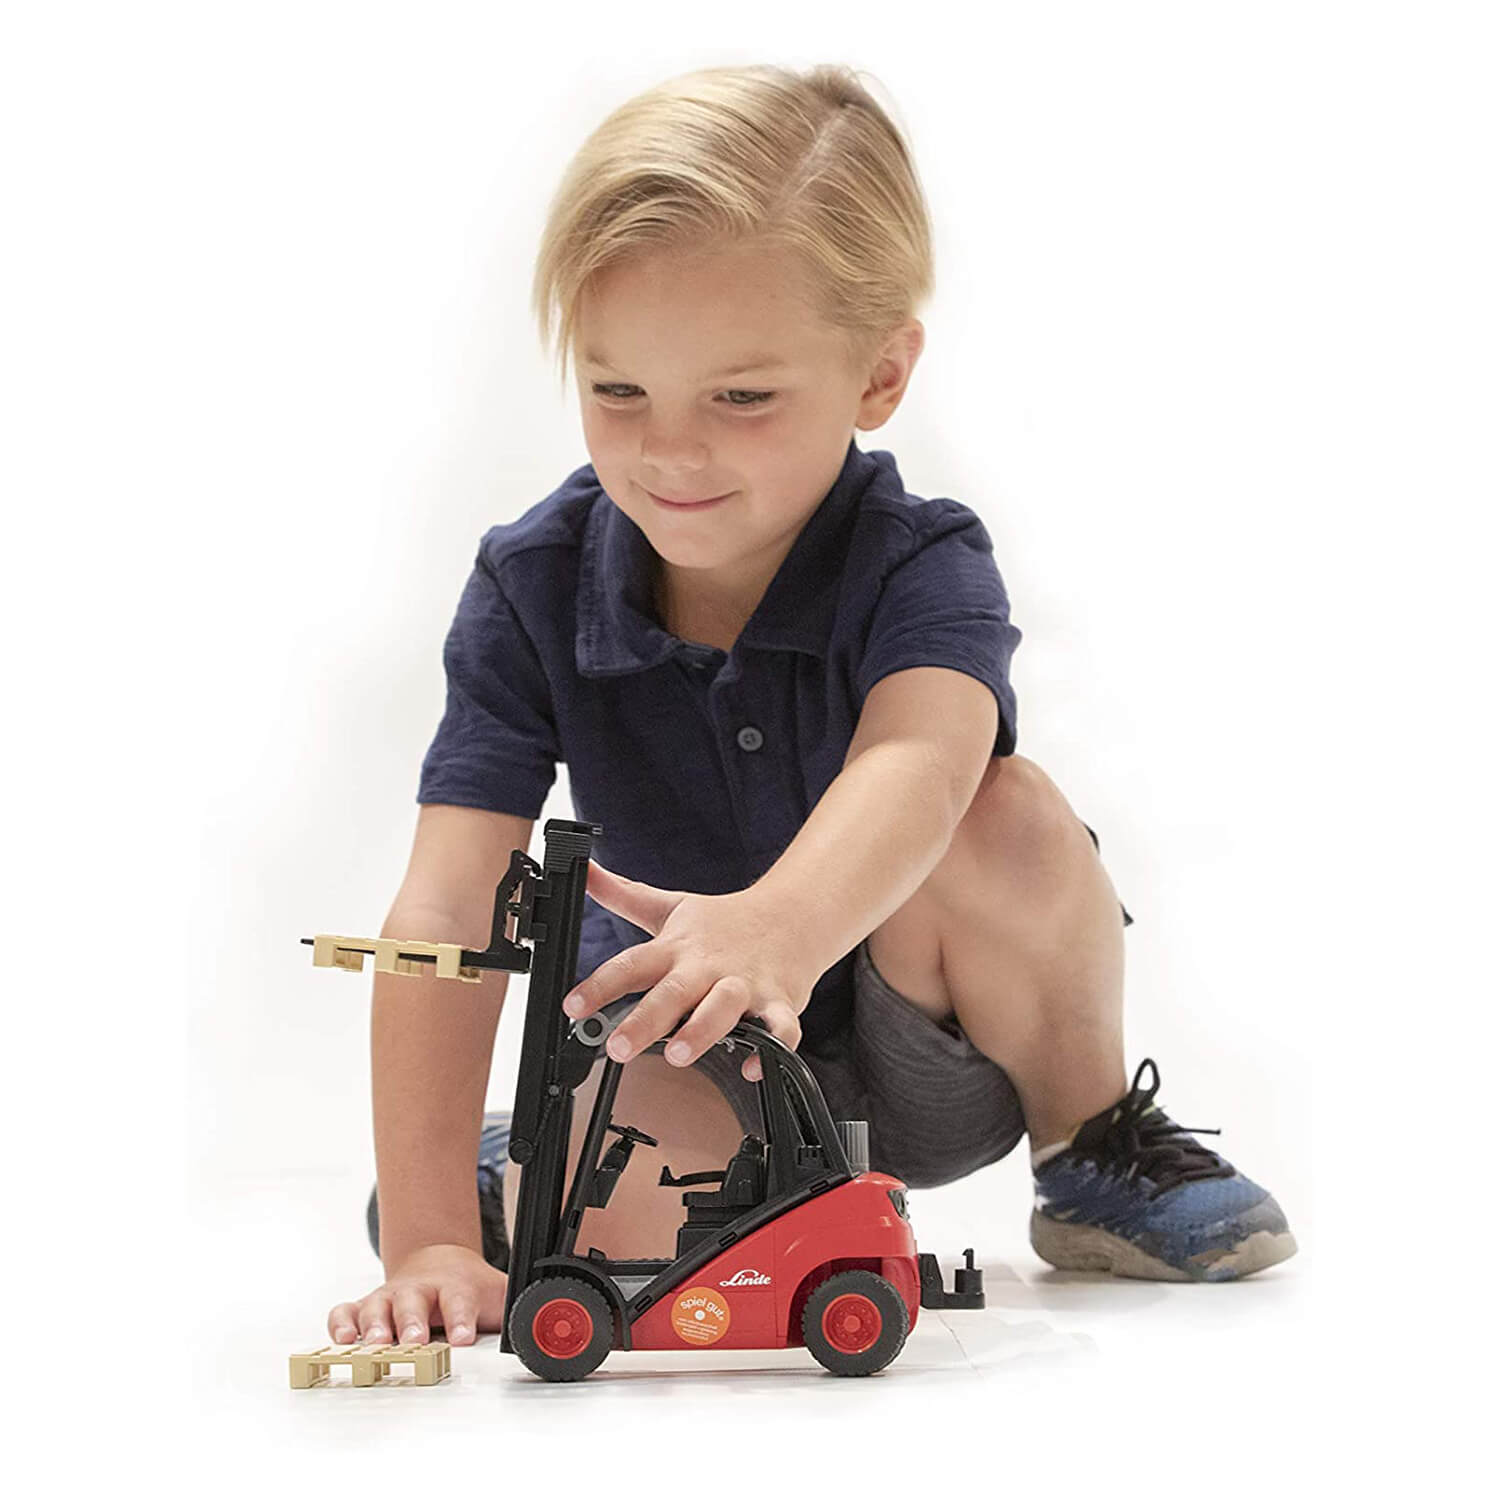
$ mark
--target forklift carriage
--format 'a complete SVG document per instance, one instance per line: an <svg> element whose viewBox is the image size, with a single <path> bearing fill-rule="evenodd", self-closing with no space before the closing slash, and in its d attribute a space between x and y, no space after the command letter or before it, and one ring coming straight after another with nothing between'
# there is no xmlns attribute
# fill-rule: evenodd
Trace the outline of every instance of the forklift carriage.
<svg viewBox="0 0 1500 1500"><path fill-rule="evenodd" d="M517 849L496 892L489 948L322 937L312 940L315 963L356 970L371 952L379 969L476 980L485 968L531 973L508 1155L522 1170L500 1347L546 1381L572 1381L592 1373L611 1349L753 1349L804 1346L835 1375L868 1375L898 1356L921 1308L983 1308L982 1276L969 1249L947 1293L934 1254L918 1254L901 1180L869 1169L866 1122L834 1120L806 1062L755 1020L741 1020L717 1046L758 1052L762 1077L754 1083L765 1135L747 1134L723 1170L676 1176L663 1164L658 1185L667 1190L687 1189L674 1259L611 1260L597 1249L575 1249L585 1209L605 1208L636 1147L657 1148L656 1139L611 1117L623 1066L602 1051L615 1023L601 1013L574 1023L560 1006L575 977L592 839L603 831L598 825L553 818L546 823L543 867ZM570 1188L564 1192L575 1091L601 1061L604 1069ZM515 940L506 937L508 915L516 916Z"/></svg>

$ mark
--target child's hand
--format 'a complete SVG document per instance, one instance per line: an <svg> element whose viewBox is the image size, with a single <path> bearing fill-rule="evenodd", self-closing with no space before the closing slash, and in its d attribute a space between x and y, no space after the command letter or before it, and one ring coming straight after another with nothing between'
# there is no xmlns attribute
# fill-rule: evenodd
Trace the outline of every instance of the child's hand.
<svg viewBox="0 0 1500 1500"><path fill-rule="evenodd" d="M359 1301L340 1303L330 1311L327 1331L336 1343L371 1342L427 1343L431 1324L441 1324L451 1345L473 1344L476 1332L499 1332L502 1326L508 1278L471 1249L457 1244L427 1245L408 1256L386 1282Z"/></svg>
<svg viewBox="0 0 1500 1500"><path fill-rule="evenodd" d="M689 1016L665 1051L669 1063L688 1067L745 1016L754 1017L790 1049L801 1040L800 1015L817 980L786 942L782 925L746 892L708 896L663 889L615 875L591 859L587 892L604 907L654 935L653 940L630 947L604 962L565 997L564 1010L574 1019L586 1017L622 995L644 991L642 1001L611 1035L605 1049L611 1058L624 1062L670 1032L680 1019ZM761 1078L760 1059L753 1053L741 1067L746 1078Z"/></svg>

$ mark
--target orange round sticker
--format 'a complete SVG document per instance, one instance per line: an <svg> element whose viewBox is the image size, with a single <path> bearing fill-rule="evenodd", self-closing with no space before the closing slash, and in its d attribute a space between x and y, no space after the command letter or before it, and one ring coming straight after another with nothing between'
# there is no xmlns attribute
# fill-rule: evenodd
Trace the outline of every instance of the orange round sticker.
<svg viewBox="0 0 1500 1500"><path fill-rule="evenodd" d="M705 1286L697 1286L680 1294L672 1310L671 1325L677 1336L691 1346L706 1346L717 1342L729 1329L730 1315L726 1300L715 1289Z"/></svg>

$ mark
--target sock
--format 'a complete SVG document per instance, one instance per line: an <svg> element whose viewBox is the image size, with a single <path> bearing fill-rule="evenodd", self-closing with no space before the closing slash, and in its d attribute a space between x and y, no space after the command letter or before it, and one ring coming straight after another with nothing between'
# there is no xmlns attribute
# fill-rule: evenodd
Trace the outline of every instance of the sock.
<svg viewBox="0 0 1500 1500"><path fill-rule="evenodd" d="M1072 1138L1071 1134L1068 1138L1034 1150L1030 1152L1031 1167L1034 1172L1049 1159L1066 1149L1071 1144Z"/></svg>

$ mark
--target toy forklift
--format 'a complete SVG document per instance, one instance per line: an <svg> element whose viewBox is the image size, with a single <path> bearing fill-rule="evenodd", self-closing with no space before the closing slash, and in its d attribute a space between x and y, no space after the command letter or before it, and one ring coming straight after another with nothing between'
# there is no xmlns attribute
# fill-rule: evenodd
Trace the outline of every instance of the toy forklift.
<svg viewBox="0 0 1500 1500"><path fill-rule="evenodd" d="M685 1193L675 1259L612 1260L596 1249L575 1249L585 1209L605 1207L636 1147L658 1148L656 1139L611 1117L623 1066L601 1050L615 1024L601 1013L573 1022L560 1006L574 982L591 847L602 826L553 818L546 823L543 867L517 849L496 892L490 944L483 950L387 939L312 938L315 964L358 970L372 953L378 969L478 981L483 968L531 973L508 1157L522 1169L501 1346L546 1381L576 1381L596 1369L611 1349L806 1348L836 1375L869 1375L897 1357L921 1308L983 1308L982 1274L968 1249L951 1293L945 1291L935 1255L917 1253L902 1181L868 1169L867 1123L833 1120L819 1086L802 1058L753 1020L743 1020L717 1045L758 1052L762 1077L754 1083L764 1133L747 1134L723 1170L676 1176L663 1164L658 1185ZM571 1188L563 1195L575 1092L601 1059L604 1069ZM510 914L516 918L515 940L505 937Z"/></svg>

